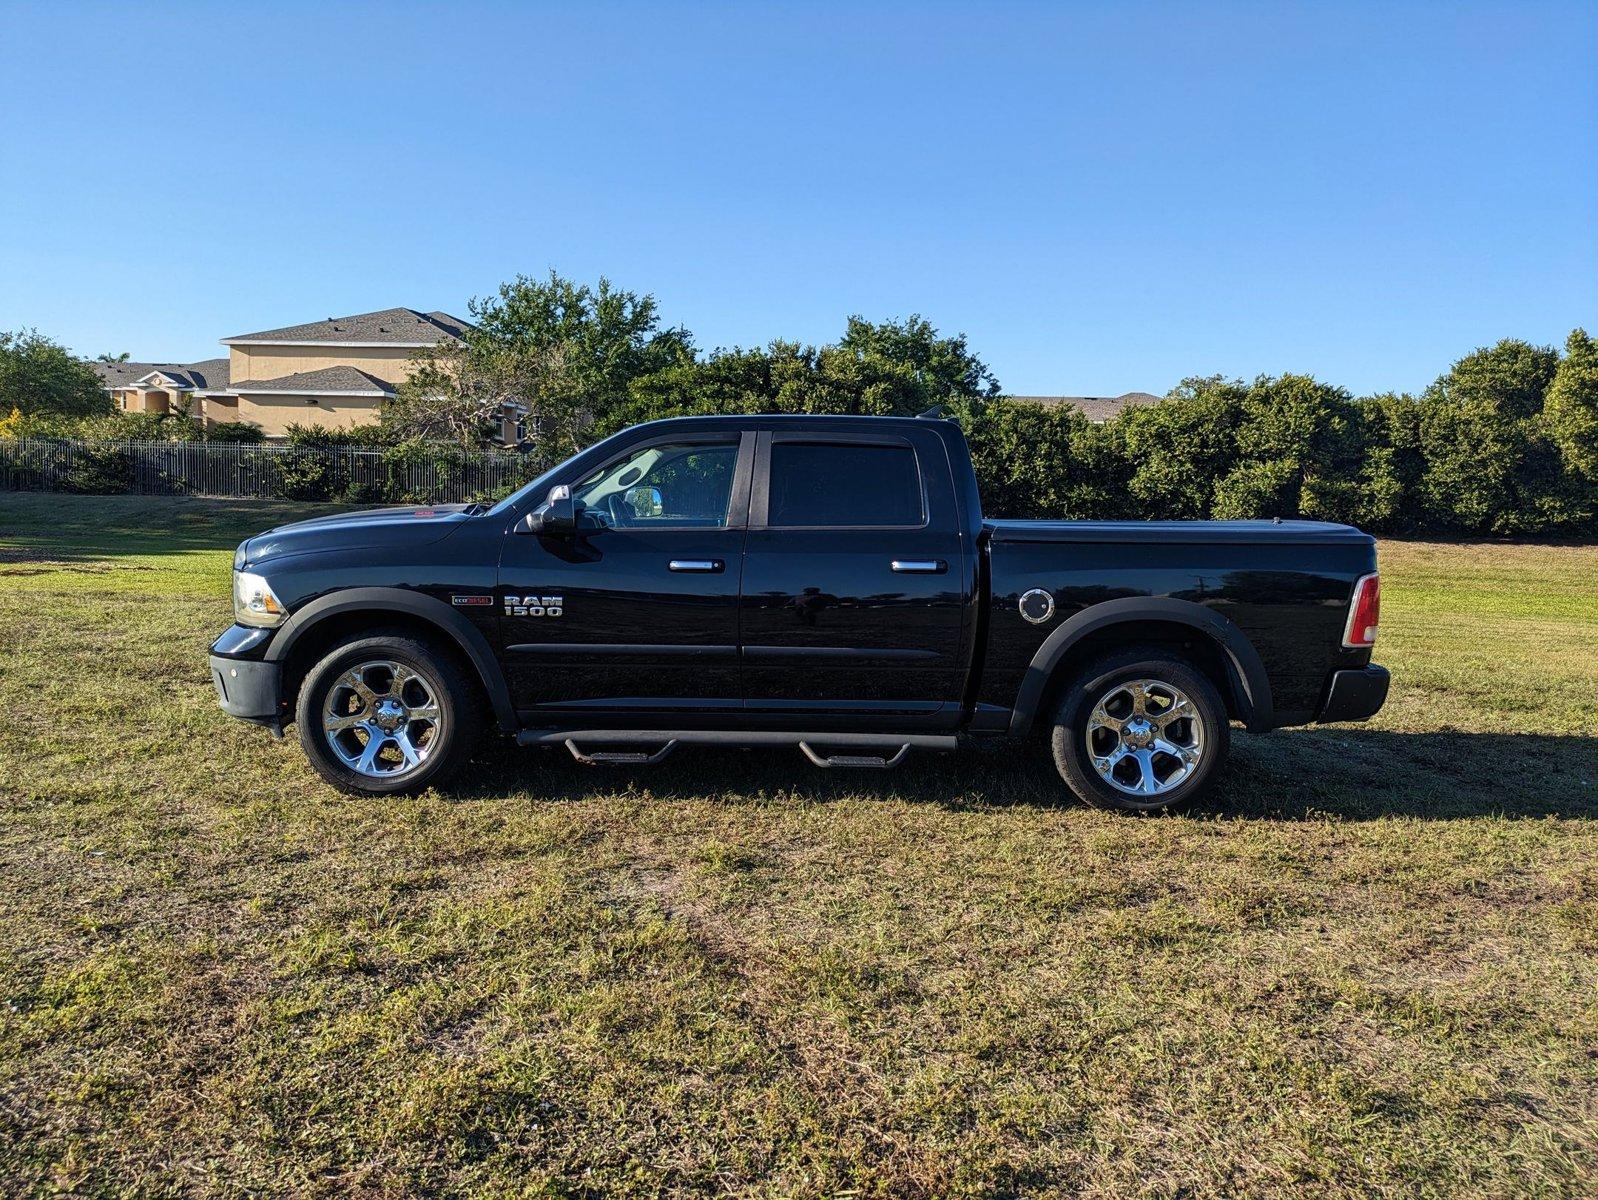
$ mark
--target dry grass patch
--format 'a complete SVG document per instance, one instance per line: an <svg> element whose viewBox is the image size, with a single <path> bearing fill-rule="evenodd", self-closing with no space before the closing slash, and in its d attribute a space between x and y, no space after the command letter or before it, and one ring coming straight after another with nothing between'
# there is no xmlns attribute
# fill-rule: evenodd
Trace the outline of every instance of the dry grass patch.
<svg viewBox="0 0 1598 1200"><path fill-rule="evenodd" d="M207 502L0 496L0 546L26 574L0 574L0 913L0 1187L8 1194L289 1195L1584 1196L1598 1189L1598 550L1581 546L1384 545L1384 659L1396 673L1393 701L1375 725L1241 737L1217 808L1189 819L1130 821L1070 805L1042 759L1011 748L924 759L890 775L813 771L798 756L686 750L655 770L589 770L555 754L491 747L459 790L385 802L348 800L321 787L293 746L228 720L215 708L201 656L226 614L232 544L288 511Z"/></svg>

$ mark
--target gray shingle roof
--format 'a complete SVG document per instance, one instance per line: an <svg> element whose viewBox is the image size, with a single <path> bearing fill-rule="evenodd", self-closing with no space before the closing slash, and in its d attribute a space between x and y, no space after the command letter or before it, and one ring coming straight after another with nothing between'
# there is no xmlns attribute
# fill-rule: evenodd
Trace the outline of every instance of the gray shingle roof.
<svg viewBox="0 0 1598 1200"><path fill-rule="evenodd" d="M111 388L128 387L153 372L159 372L180 388L191 388L203 391L226 390L229 380L229 359L217 358L191 364L173 363L123 362L117 363L92 362L88 364L99 376L104 387Z"/></svg>
<svg viewBox="0 0 1598 1200"><path fill-rule="evenodd" d="M162 371L177 383L205 391L227 389L229 380L229 358L216 358L182 366L175 374L171 371Z"/></svg>
<svg viewBox="0 0 1598 1200"><path fill-rule="evenodd" d="M1072 405L1079 408L1091 421L1102 422L1111 419L1128 407L1137 407L1158 402L1160 398L1149 393L1138 391L1126 393L1116 397L1060 396L1011 396L1006 398L1013 401L1049 405Z"/></svg>
<svg viewBox="0 0 1598 1200"><path fill-rule="evenodd" d="M441 312L424 313L406 308L394 308L382 311L335 318L259 332L242 334L223 339L223 345L235 342L258 343L299 344L325 342L355 342L400 345L430 345L446 338L459 338L468 325L460 319Z"/></svg>
<svg viewBox="0 0 1598 1200"><path fill-rule="evenodd" d="M306 372L301 372L265 380L238 381L232 389L243 396L258 393L289 393L300 394L324 392L353 392L363 394L393 396L393 386L367 373L349 366L341 365Z"/></svg>
<svg viewBox="0 0 1598 1200"><path fill-rule="evenodd" d="M117 362L110 363L94 361L87 364L100 378L103 386L110 388L124 387L155 370L180 370L184 364L171 363Z"/></svg>

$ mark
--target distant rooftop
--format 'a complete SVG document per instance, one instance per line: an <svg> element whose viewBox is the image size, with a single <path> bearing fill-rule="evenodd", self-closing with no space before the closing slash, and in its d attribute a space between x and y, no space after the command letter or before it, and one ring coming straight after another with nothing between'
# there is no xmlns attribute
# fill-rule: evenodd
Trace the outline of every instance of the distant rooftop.
<svg viewBox="0 0 1598 1200"><path fill-rule="evenodd" d="M1146 392L1135 391L1112 397L1070 396L1010 396L1006 398L1015 402L1035 403L1048 406L1071 405L1080 409L1093 422L1105 422L1129 407L1138 407L1159 402L1160 397Z"/></svg>
<svg viewBox="0 0 1598 1200"><path fill-rule="evenodd" d="M109 389L128 387L152 373L160 373L178 387L207 391L225 390L229 383L229 359L217 358L194 363L106 362L94 361L87 363L100 378L102 385Z"/></svg>
<svg viewBox="0 0 1598 1200"><path fill-rule="evenodd" d="M296 373L271 379L241 381L237 386L237 392L246 395L262 393L317 394L391 396L395 393L392 385L365 372L346 365L337 365L331 367Z"/></svg>
<svg viewBox="0 0 1598 1200"><path fill-rule="evenodd" d="M459 339L470 326L466 321L442 312L422 312L405 308L393 308L376 312L329 318L325 320L258 332L242 334L222 339L223 345L260 343L271 344L346 343L404 346L429 346L448 338Z"/></svg>

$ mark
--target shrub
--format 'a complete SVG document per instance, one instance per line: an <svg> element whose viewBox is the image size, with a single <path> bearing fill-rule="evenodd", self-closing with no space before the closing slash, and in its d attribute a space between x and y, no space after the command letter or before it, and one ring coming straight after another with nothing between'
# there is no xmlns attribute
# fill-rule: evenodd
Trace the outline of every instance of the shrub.
<svg viewBox="0 0 1598 1200"><path fill-rule="evenodd" d="M98 443L85 443L78 446L73 462L63 480L66 491L85 494L115 494L127 492L133 487L134 479L132 462L126 450L114 444Z"/></svg>
<svg viewBox="0 0 1598 1200"><path fill-rule="evenodd" d="M261 427L249 421L218 422L206 435L208 441L229 443L258 444L264 442L265 436Z"/></svg>
<svg viewBox="0 0 1598 1200"><path fill-rule="evenodd" d="M331 465L327 457L319 454L290 454L275 456L273 492L280 499L298 501L323 501L332 499L335 493Z"/></svg>
<svg viewBox="0 0 1598 1200"><path fill-rule="evenodd" d="M288 444L298 446L332 448L381 448L390 444L393 439L384 434L380 425L376 424L337 429L295 423L288 425L285 431L285 437Z"/></svg>

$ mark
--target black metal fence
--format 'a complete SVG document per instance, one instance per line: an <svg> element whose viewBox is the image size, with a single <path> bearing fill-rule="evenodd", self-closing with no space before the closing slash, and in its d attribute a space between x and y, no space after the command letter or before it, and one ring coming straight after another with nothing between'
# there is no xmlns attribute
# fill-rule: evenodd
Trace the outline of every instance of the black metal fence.
<svg viewBox="0 0 1598 1200"><path fill-rule="evenodd" d="M208 442L111 441L41 438L0 439L0 489L58 491L104 494L188 495L289 500L345 500L357 503L453 503L500 495L533 478L545 464L534 455L466 451L446 446L365 448Z"/></svg>

